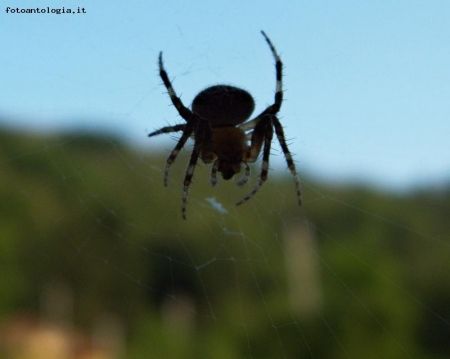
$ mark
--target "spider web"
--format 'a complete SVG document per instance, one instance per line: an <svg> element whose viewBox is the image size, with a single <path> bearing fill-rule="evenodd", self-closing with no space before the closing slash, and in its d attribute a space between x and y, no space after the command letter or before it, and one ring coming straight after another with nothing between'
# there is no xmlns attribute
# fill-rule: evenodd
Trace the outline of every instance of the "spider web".
<svg viewBox="0 0 450 359"><path fill-rule="evenodd" d="M147 80L156 76L148 62L135 70L122 57L116 66L122 65L131 81L122 86L100 81L95 87L89 79L70 75L80 64L46 70L47 79L62 78L72 104L37 109L32 113L13 112L13 121L23 122L19 129L2 128L0 146L0 268L5 275L0 278L0 353L4 358L35 357L42 352L59 359L99 353L110 358L186 358L446 358L450 356L450 289L448 281L450 247L448 222L449 188L426 188L402 194L379 191L352 184L326 184L305 173L300 153L294 157L305 194L304 207L297 207L295 188L278 146L274 144L268 181L259 193L242 206L234 206L254 185L260 170L260 161L253 166L251 180L243 189L222 180L216 189L209 185L210 167L199 162L190 191L186 222L180 214L183 177L192 143L188 144L173 166L168 187L163 186L164 161L176 141L145 138L149 131L174 119L174 111L161 85ZM208 69L188 65L213 54L199 53L189 59L173 59L168 69L184 99L192 99L199 86L191 84L191 74L206 71L225 81L224 60L211 59ZM78 130L67 124L29 133L29 122L38 123L43 118L70 113L72 108L86 108L86 114L76 113ZM274 76L261 79L259 71L235 65L235 76L248 78L268 92L256 99L273 97ZM106 61L113 57L98 44L86 37L85 66ZM109 102L126 95L124 111L105 114L102 110ZM136 118L147 118L138 135L132 131L116 136L125 121L134 127ZM92 91L93 102L86 103L72 95L82 91ZM284 117L297 115L291 107L282 108ZM70 57L68 47L62 53L61 64ZM137 36L141 44L149 42L146 34ZM150 49L146 61L161 49ZM334 147L322 149L331 157ZM100 111L102 119L91 121ZM260 49L270 59L265 46ZM60 123L71 122L61 116Z"/></svg>
<svg viewBox="0 0 450 359"><path fill-rule="evenodd" d="M450 330L447 302L448 241L440 234L444 213L436 209L445 202L431 194L401 197L355 188L334 188L303 179L306 198L304 208L297 207L292 179L273 174L260 193L243 206L234 205L252 186L242 189L229 182L221 182L218 188L209 188L209 166L198 166L190 194L187 221L180 219L181 185L187 154L181 155L173 169L168 188L161 186L164 155L137 151L110 137L99 137L96 133L41 136L5 132L2 139L3 228L8 238L20 242L21 251L4 263L14 289L3 295L4 329L17 312L30 319L39 314L42 327L49 324L53 331L83 332L92 338L91 347L106 351L112 357L132 358L141 356L178 357L188 356L261 358L266 357L345 358L368 357L424 357L430 353L444 358L448 349L446 338ZM14 265L20 265L21 270L15 272Z"/></svg>

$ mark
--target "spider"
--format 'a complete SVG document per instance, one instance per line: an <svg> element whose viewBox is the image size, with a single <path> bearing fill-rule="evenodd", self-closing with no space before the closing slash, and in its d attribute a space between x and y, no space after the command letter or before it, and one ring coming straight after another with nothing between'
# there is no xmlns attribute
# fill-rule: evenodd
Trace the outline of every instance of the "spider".
<svg viewBox="0 0 450 359"><path fill-rule="evenodd" d="M182 217L186 220L186 211L188 192L199 156L205 164L212 163L211 176L211 182L212 186L217 186L217 172L220 172L224 180L229 180L244 167L244 175L237 183L240 187L248 181L250 174L249 163L255 162L259 156L262 147L262 167L258 182L248 194L236 204L240 205L247 201L256 194L268 178L270 148L274 130L280 144L289 169L293 176L299 205L302 201L302 191L293 160L285 139L283 128L277 116L281 106L283 97L282 82L282 62L273 44L263 30L261 32L275 59L276 73L276 89L274 103L268 107L253 119L247 121L254 110L254 101L251 95L245 90L232 86L222 84L209 87L197 94L192 103L191 109L185 107L173 88L163 64L162 51L158 57L159 74L174 106L186 123L161 128L149 134L149 137L167 133L178 132L182 133L175 147L168 157L164 171L164 186L168 185L169 169L190 136L194 139L194 145L184 179L182 199Z"/></svg>

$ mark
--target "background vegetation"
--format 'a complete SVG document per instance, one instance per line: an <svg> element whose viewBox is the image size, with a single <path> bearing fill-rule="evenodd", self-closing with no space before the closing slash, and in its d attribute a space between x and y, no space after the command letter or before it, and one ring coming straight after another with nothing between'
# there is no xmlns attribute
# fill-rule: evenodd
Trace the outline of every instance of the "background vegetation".
<svg viewBox="0 0 450 359"><path fill-rule="evenodd" d="M125 358L386 358L420 358L441 359L450 357L450 187L426 188L402 194L385 193L355 185L324 185L303 177L306 204L300 210L293 199L294 190L291 178L273 176L257 198L236 209L233 204L248 191L223 182L217 190L206 186L208 167L200 166L191 192L187 222L181 219L180 208L181 182L187 157L178 159L168 188L163 188L161 171L166 154L149 154L132 148L111 137L71 134L47 137L2 131L0 137L0 328L5 339L16 316L69 324L73 331L90 332L99 318L107 312L121 330L122 346L114 355ZM303 243L302 233L312 241L304 258L292 258L284 238L290 234ZM298 266L309 259L314 267L305 269L317 277L292 285ZM0 338L1 358L18 358L18 347ZM70 306L62 299L50 301L43 300L49 288L69 295ZM203 199L214 196L230 213L220 214ZM302 304L302 290L316 296L309 308Z"/></svg>

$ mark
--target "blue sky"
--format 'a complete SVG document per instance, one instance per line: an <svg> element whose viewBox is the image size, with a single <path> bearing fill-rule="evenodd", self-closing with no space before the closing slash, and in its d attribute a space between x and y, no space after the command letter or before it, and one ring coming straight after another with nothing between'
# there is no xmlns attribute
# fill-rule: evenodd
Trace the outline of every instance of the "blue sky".
<svg viewBox="0 0 450 359"><path fill-rule="evenodd" d="M187 106L199 91L209 85L220 83L236 85L250 91L256 99L257 113L273 100L275 79L273 58L259 31L264 29L277 48L285 64L284 81L285 99L280 115L300 172L305 171L327 180L361 180L381 187L403 189L413 185L429 183L436 185L450 179L450 24L450 1L304 1L274 2L148 1L110 1L74 0L22 1L2 0L0 42L2 53L0 57L0 121L8 121L6 125L38 131L53 131L77 128L118 133L132 143L149 150L173 148L171 136L149 140L146 136L153 129L180 121L165 92L157 73L157 55L163 49L166 67L177 91ZM10 8L85 8L87 14L7 14L4 9ZM283 157L274 146L273 167L284 168Z"/></svg>

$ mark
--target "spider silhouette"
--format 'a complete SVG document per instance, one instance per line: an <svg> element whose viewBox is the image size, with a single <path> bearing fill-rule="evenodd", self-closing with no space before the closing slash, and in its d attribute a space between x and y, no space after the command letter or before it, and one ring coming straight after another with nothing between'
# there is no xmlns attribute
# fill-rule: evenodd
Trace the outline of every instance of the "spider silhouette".
<svg viewBox="0 0 450 359"><path fill-rule="evenodd" d="M168 158L164 171L164 186L168 185L169 169L190 136L194 139L194 145L184 179L182 199L182 217L186 220L186 211L188 192L199 156L205 164L212 163L211 176L211 182L212 186L217 186L217 172L220 172L224 180L229 180L244 167L244 176L236 183L241 186L248 181L250 174L250 168L248 164L257 161L262 147L262 167L258 182L253 188L237 205L244 203L257 193L268 177L270 149L274 131L278 139L289 169L294 179L298 202L301 206L302 198L301 186L292 157L286 142L282 125L276 115L279 111L282 104L283 95L282 84L282 62L273 44L265 33L261 31L275 59L276 73L276 89L274 103L267 108L254 118L246 122L254 110L254 101L251 95L245 90L230 85L217 85L209 87L197 94L192 103L191 109L185 107L173 88L163 64L162 52L158 55L159 74L167 90L173 104L186 123L161 128L149 134L149 137L172 132L182 132L181 136Z"/></svg>

